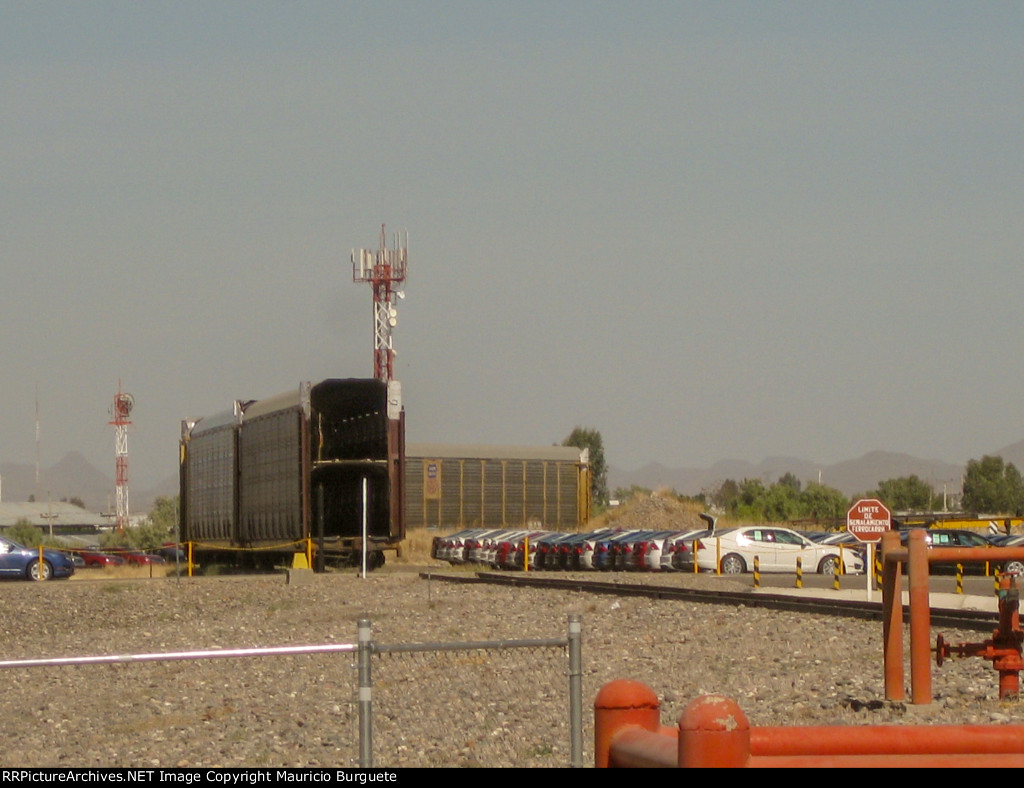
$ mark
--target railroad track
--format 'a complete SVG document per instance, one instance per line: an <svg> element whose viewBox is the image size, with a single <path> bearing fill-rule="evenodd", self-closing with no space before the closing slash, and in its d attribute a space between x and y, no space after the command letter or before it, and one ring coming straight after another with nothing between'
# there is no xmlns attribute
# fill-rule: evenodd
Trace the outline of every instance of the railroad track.
<svg viewBox="0 0 1024 788"><path fill-rule="evenodd" d="M717 591L668 587L663 585L620 583L574 578L563 578L509 573L479 572L473 575L424 573L420 577L448 582L469 583L484 583L526 588L539 588L616 596L636 596L659 600L672 600L701 603L755 607L813 614L840 616L882 621L881 603L844 599L830 599L814 596L811 588L806 596L775 594L763 590ZM950 609L931 609L931 625L964 630L991 632L998 624L998 614L993 612ZM904 619L909 622L909 610L904 609Z"/></svg>

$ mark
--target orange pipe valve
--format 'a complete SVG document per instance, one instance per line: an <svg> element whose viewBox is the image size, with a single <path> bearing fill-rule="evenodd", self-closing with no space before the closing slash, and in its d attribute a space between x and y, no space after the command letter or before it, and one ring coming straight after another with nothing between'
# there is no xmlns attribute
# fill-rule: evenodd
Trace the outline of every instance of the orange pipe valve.
<svg viewBox="0 0 1024 788"><path fill-rule="evenodd" d="M1021 654L1024 635L1020 628L1019 611L1019 592L1013 575L1006 574L1000 578L999 598L999 624L991 639L980 643L963 643L955 645L946 643L942 635L938 635L936 646L936 664L941 667L944 660L954 655L959 657L976 656L991 660L995 669L999 672L999 698L1016 698L1019 694L1019 672L1024 669L1024 659Z"/></svg>

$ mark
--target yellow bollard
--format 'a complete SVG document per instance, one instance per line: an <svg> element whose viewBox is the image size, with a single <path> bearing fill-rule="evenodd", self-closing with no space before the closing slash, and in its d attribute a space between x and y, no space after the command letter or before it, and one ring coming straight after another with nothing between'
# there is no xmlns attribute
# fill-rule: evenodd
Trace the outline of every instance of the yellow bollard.
<svg viewBox="0 0 1024 788"><path fill-rule="evenodd" d="M753 571L754 587L755 589L759 588L760 582L759 557L755 554L753 561Z"/></svg>
<svg viewBox="0 0 1024 788"><path fill-rule="evenodd" d="M802 588L802 557L797 557L796 562L796 588L798 589Z"/></svg>
<svg viewBox="0 0 1024 788"><path fill-rule="evenodd" d="M963 571L964 571L962 562L956 565L956 593L962 595L963 593Z"/></svg>

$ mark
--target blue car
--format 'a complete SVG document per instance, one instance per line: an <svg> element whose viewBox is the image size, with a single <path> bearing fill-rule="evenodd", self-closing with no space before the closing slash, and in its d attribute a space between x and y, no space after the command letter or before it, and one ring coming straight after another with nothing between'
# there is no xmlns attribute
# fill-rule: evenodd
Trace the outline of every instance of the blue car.
<svg viewBox="0 0 1024 788"><path fill-rule="evenodd" d="M0 536L0 576L34 580L49 580L55 578L64 578L72 576L75 570L73 561L60 551L44 548L41 563L39 549L26 547Z"/></svg>

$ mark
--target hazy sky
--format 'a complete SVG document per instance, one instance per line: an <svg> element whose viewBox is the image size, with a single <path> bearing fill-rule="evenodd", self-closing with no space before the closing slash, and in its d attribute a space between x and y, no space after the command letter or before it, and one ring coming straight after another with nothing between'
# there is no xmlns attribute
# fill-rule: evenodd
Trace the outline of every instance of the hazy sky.
<svg viewBox="0 0 1024 788"><path fill-rule="evenodd" d="M880 449L960 463L1022 439L1024 268L1024 3L1013 2L641 2L563 0L376 2L58 2L9 0L0 5L0 381L0 460L32 464L38 451L44 469L74 449L114 476L114 434L108 410L119 384L136 399L129 436L129 485L149 485L176 473L180 422L329 377L373 376L372 290L352 281L351 247L377 248L381 226L409 232L409 275L394 337L410 442L551 445L580 424L602 432L608 463L631 471L653 460L674 467L787 454L827 465Z"/></svg>

